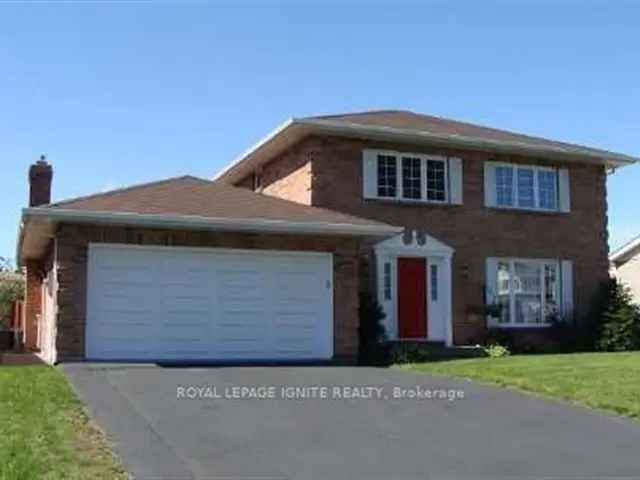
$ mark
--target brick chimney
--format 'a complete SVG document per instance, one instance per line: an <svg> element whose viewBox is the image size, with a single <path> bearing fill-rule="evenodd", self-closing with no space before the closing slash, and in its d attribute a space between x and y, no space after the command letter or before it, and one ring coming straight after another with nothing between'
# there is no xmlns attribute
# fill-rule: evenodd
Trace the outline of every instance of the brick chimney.
<svg viewBox="0 0 640 480"><path fill-rule="evenodd" d="M49 204L51 200L51 187L53 172L52 166L48 164L44 155L41 155L40 159L35 163L30 166L29 173L29 183L30 189L29 206L34 207L42 205Z"/></svg>

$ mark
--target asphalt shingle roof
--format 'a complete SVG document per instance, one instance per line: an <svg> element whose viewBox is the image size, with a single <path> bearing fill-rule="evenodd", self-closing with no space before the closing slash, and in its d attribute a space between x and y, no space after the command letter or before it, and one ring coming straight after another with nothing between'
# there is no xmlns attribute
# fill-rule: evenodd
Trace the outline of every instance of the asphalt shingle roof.
<svg viewBox="0 0 640 480"><path fill-rule="evenodd" d="M231 218L305 222L320 222L369 226L385 224L321 208L304 205L254 192L244 188L236 187L191 176L183 176L134 186L103 193L63 201L47 205L46 208L98 212L125 212L129 213L204 217L209 218Z"/></svg>

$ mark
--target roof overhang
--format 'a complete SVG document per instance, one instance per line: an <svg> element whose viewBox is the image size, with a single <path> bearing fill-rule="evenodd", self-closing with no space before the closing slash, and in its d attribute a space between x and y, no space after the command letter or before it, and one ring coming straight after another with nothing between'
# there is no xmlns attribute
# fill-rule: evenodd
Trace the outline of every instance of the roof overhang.
<svg viewBox="0 0 640 480"><path fill-rule="evenodd" d="M327 119L291 118L285 122L238 157L215 176L213 180L220 180L232 184L242 179L257 168L292 146L306 136L313 134L320 134L385 141L402 142L417 145L464 148L490 152L516 154L535 157L542 156L570 162L588 163L600 165L613 169L640 161L640 158L593 148L567 144L547 145L536 145L524 142L497 140L453 134L442 134L416 130L374 125L364 125Z"/></svg>
<svg viewBox="0 0 640 480"><path fill-rule="evenodd" d="M365 224L293 221L258 218L233 218L172 215L144 214L124 212L108 212L75 210L44 207L23 208L17 243L17 254L18 264L22 265L26 259L39 258L46 252L50 241L54 238L57 225L64 223L91 224L121 226L135 226L141 228L157 228L255 233L349 236L376 237L386 237L400 233L404 228L383 224Z"/></svg>
<svg viewBox="0 0 640 480"><path fill-rule="evenodd" d="M633 257L640 252L640 236L632 240L627 243L610 254L609 259L613 264L618 265L626 263L629 259Z"/></svg>

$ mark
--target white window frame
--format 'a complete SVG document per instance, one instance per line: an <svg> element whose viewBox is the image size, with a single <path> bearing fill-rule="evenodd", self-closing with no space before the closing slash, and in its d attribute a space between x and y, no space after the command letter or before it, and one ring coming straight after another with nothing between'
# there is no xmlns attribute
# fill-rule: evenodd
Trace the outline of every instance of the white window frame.
<svg viewBox="0 0 640 480"><path fill-rule="evenodd" d="M495 257L496 266L499 263L508 263L509 267L509 323L500 322L498 318L494 317L490 317L489 326L493 328L544 328L552 326L552 322L546 321L538 323L516 323L516 294L513 283L513 279L515 275L515 264L519 263L523 264L534 265L540 268L540 294L541 308L544 308L546 295L545 286L545 266L549 265L554 267L557 275L557 286L556 297L558 304L559 312L562 312L562 279L561 264L559 260L555 259L540 259L509 257ZM491 280L495 282L496 288L494 294L494 303L497 304L498 289L497 278Z"/></svg>
<svg viewBox="0 0 640 480"><path fill-rule="evenodd" d="M401 162L399 158L391 152L384 152L380 151L375 153L376 184L375 185L375 197L382 199L395 199L402 188L402 179L398 175L399 171L401 174L401 165L399 166ZM395 190L396 196L391 196L381 195L377 192L379 192L379 183L380 179L379 172L379 156L395 157L395 177L396 183Z"/></svg>
<svg viewBox="0 0 640 480"><path fill-rule="evenodd" d="M383 150L372 150L371 152L375 157L375 168L377 173L378 169L378 155L391 156L396 157L396 197L378 195L378 179L376 175L375 194L372 198L383 200L389 200L401 202L412 203L446 204L450 202L450 188L448 159L444 156L407 152L403 152ZM420 159L420 165L421 183L420 187L421 195L420 199L407 198L404 196L403 173L402 163L404 157L409 158L416 158ZM427 199L427 160L442 162L444 169L444 200L431 200Z"/></svg>
<svg viewBox="0 0 640 480"><path fill-rule="evenodd" d="M503 209L523 210L528 211L557 212L561 211L559 176L559 169L555 167L551 167L535 165L524 165L512 163L500 162L492 162L492 168L505 167L513 169L512 182L513 205L508 206L504 205L499 205L497 199L497 175L493 175L493 185L490 186L494 189L495 198L495 203L494 208ZM555 188L555 208L546 208L540 207L539 176L539 171L555 172L556 183ZM519 200L518 181L518 170L533 170L533 183L534 207L522 207L518 205Z"/></svg>

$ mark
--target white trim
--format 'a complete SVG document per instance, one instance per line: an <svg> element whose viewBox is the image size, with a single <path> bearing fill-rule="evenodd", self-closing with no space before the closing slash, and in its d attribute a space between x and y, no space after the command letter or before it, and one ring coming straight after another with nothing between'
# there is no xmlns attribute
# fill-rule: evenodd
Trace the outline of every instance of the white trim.
<svg viewBox="0 0 640 480"><path fill-rule="evenodd" d="M564 212L571 212L570 174L568 168L559 168L557 176L557 197L558 207L559 211Z"/></svg>
<svg viewBox="0 0 640 480"><path fill-rule="evenodd" d="M557 142L555 145L536 145L524 142L496 140L463 135L434 133L426 131L375 125L363 125L351 122L326 119L302 118L290 118L235 159L214 176L214 180L223 180L230 183L240 180L251 169L271 159L273 155L311 133L330 134L379 140L398 141L416 144L423 144L450 147L474 148L481 150L557 158L572 162L603 165L609 168L621 167L640 161L640 157L636 157L594 148ZM260 158L256 158L265 147L274 151ZM289 136L280 147L274 148L282 136ZM249 160L245 169L240 168Z"/></svg>
<svg viewBox="0 0 640 480"><path fill-rule="evenodd" d="M574 155L591 158L602 163L603 160L618 166L630 164L640 161L640 158L585 146L558 143L558 145L533 145L529 143L512 140L495 140L482 137L476 137L464 135L435 133L427 131L376 125L363 125L351 122L322 119L293 119L293 123L330 128L361 133L396 135L409 137L413 139L421 139L442 140L466 146L487 147L506 147L515 152L519 151L531 153L553 153L563 155Z"/></svg>
<svg viewBox="0 0 640 480"><path fill-rule="evenodd" d="M440 268L440 284L446 288L441 288L441 302L444 307L445 329L445 344L448 346L453 346L453 321L452 272L452 264L451 257L448 257L442 264L442 268Z"/></svg>
<svg viewBox="0 0 640 480"><path fill-rule="evenodd" d="M574 321L574 283L573 262L570 260L562 260L560 263L560 298L562 318L566 321Z"/></svg>
<svg viewBox="0 0 640 480"><path fill-rule="evenodd" d="M385 324L388 340L398 340L398 301L397 268L398 258L411 257L425 258L426 263L425 278L427 306L427 338L413 340L436 341L443 341L448 346L453 346L451 261L454 249L427 234L422 245L417 240L417 234L414 230L409 244L404 243L403 235L398 235L383 241L374 246L376 261L376 290L378 300L385 314ZM436 302L431 302L431 288L430 267L433 263L438 266L438 298ZM384 263L389 263L391 267L391 299L384 299ZM431 338L429 330L429 322L443 321L443 338Z"/></svg>
<svg viewBox="0 0 640 480"><path fill-rule="evenodd" d="M560 213L566 212L561 207L560 203L559 188L559 177L561 168L527 164L522 164L490 161L492 162L485 162L485 179L491 179L491 182L485 181L485 187L493 189L492 195L487 197L485 191L485 198L491 201L484 200L487 207L505 210L513 210L537 212ZM556 176L555 191L555 200L556 204L555 208L546 208L540 207L538 175L540 171L554 172ZM513 205L500 205L498 202L496 169L500 167L507 168L511 168L513 173L512 178L512 189ZM519 200L518 191L518 170L533 170L533 207L524 207L518 205ZM492 175L487 175L488 170L492 170Z"/></svg>
<svg viewBox="0 0 640 480"><path fill-rule="evenodd" d="M381 224L364 225L345 223L317 222L308 222L264 219L260 218L241 218L207 217L192 215L162 215L121 212L88 211L41 207L23 208L23 218L44 218L55 221L68 221L84 223L97 223L135 225L141 227L166 227L232 231L281 233L359 235L375 235L385 236L397 233L403 228Z"/></svg>
<svg viewBox="0 0 640 480"><path fill-rule="evenodd" d="M447 162L448 166L447 173L448 173L447 178L449 186L449 203L453 205L462 205L463 203L464 181L463 183L464 173L463 160L458 157L448 157Z"/></svg>
<svg viewBox="0 0 640 480"><path fill-rule="evenodd" d="M621 260L623 260L622 264L626 261L624 257L625 257L629 254L633 255L636 249L640 248L640 236L638 236L617 249L610 254L609 259L611 262L617 263Z"/></svg>
<svg viewBox="0 0 640 480"><path fill-rule="evenodd" d="M364 149L363 156L366 162L374 161L375 176L363 176L363 184L364 198L372 200L377 200L390 201L402 203L433 204L451 204L450 195L451 187L449 179L449 166L448 158L444 156L420 153L379 149ZM378 156L386 156L395 158L396 169L396 196L382 196L378 195ZM413 198L406 198L404 195L403 172L403 158L415 159L419 159L420 163L420 192L421 198L417 199ZM444 200L431 200L427 198L427 165L428 161L433 161L442 162L444 173L443 187L444 186ZM375 184L369 184L375 180ZM368 165L369 169L373 166Z"/></svg>
<svg viewBox="0 0 640 480"><path fill-rule="evenodd" d="M238 156L230 163L215 175L212 180L217 180L224 176L239 164L247 157L264 145L272 140L285 130L296 122L298 122L293 118L289 118L257 142L251 146Z"/></svg>
<svg viewBox="0 0 640 480"><path fill-rule="evenodd" d="M425 240L423 244L418 243L417 238L417 232L413 230L410 243L405 243L403 234L395 236L380 242L374 246L374 252L388 255L405 256L416 256L420 257L427 256L450 257L454 254L454 249L444 243L429 235L425 235Z"/></svg>
<svg viewBox="0 0 640 480"><path fill-rule="evenodd" d="M544 288L544 267L547 265L553 265L556 269L556 278L557 286L556 297L559 314L564 312L562 293L563 289L563 281L561 269L562 262L558 259L540 258L506 257L488 257L486 263L486 281L487 303L497 303L498 287L496 283L497 279L497 264L502 262L509 264L509 273L510 277L509 288L509 323L500 323L498 319L491 316L487 316L487 326L490 328L509 329L526 328L546 328L552 325L550 322L532 323L515 323L516 313L516 302L515 297L516 293L513 287L512 280L515 274L515 263L531 264L540 267L540 291L539 295L542 309L545 295Z"/></svg>
<svg viewBox="0 0 640 480"><path fill-rule="evenodd" d="M323 258L329 256L333 257L332 252L325 252L301 250L259 249L237 249L233 248L201 247L175 246L165 245L144 245L125 243L115 243L89 242L89 249L93 249L130 250L163 251L169 250L173 251L189 253L204 253L208 252L222 254L261 254L271 256L292 256L315 257Z"/></svg>

